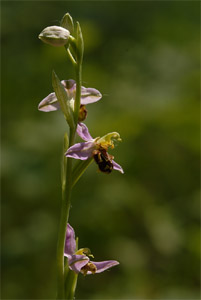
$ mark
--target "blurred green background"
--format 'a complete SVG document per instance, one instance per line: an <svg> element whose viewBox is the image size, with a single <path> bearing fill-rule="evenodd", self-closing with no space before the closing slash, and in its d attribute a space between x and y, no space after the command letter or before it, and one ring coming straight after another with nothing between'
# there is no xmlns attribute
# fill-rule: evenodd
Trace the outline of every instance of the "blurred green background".
<svg viewBox="0 0 201 300"><path fill-rule="evenodd" d="M83 70L83 86L98 88L103 95L102 101L88 107L88 116L86 123L94 137L113 131L120 132L123 141L111 152L126 171L124 175L114 171L110 176L99 173L95 164L91 165L73 191L70 222L79 237L79 247L89 247L97 260L115 259L121 262L119 266L96 276L79 276L76 299L200 299L199 276L200 255L199 190L199 98L200 94L199 61L199 2L128 1L3 1L2 6L2 205L2 284L1 299L55 299L56 270L55 261L57 237L60 212L60 167L63 137L67 127L61 112L45 113L37 111L37 104L52 91L51 74L53 68L61 79L74 78L74 73L63 48L54 48L44 44L38 39L38 35L46 26L57 25L67 11L81 24L85 43L85 50Z"/></svg>

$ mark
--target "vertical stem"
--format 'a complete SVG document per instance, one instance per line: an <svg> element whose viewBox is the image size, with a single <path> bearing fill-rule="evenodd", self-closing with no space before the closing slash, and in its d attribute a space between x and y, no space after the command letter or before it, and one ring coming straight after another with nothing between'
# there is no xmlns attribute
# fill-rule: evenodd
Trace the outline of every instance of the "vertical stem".
<svg viewBox="0 0 201 300"><path fill-rule="evenodd" d="M72 160L71 158L67 158L66 180L66 182L62 187L62 199L61 216L59 230L58 242L57 247L57 281L58 279L57 286L57 299L64 299L64 249L65 245L66 229L68 221L70 206L71 201L70 200L72 186L71 188L71 183L72 175L71 177L72 169ZM75 130L70 130L69 146L72 146L74 142L75 134Z"/></svg>
<svg viewBox="0 0 201 300"><path fill-rule="evenodd" d="M75 68L76 72L76 92L75 103L74 116L75 120L75 124L77 124L78 120L80 106L81 90L82 74L82 63L78 63Z"/></svg>
<svg viewBox="0 0 201 300"><path fill-rule="evenodd" d="M65 290L64 285L65 281L64 274L64 252L66 233L66 229L68 221L71 199L70 201L72 186L72 158L67 158L66 182L62 189L62 200L61 217L60 221L59 234L57 248L57 268L58 276L57 281L58 279L57 288L57 299L64 299L65 295ZM80 105L81 89L81 63L76 66L76 87L75 110L75 124L77 124ZM69 144L70 148L74 143L76 126L74 130L71 129L70 131Z"/></svg>
<svg viewBox="0 0 201 300"><path fill-rule="evenodd" d="M57 248L57 270L58 274L57 295L57 299L65 299L65 283L64 260L64 252L66 233L66 229L68 221L71 199L70 201L72 186L72 158L67 158L66 178L66 182L62 186L62 200L61 217L60 224L58 241ZM75 127L70 129L69 146L70 148L74 143L75 135L77 126L80 106L81 91L82 71L83 47L79 56L77 54L77 62L75 66L76 80L76 91L74 111L74 119ZM73 280L71 283L67 283L72 285L70 297L73 298L75 290L77 280Z"/></svg>
<svg viewBox="0 0 201 300"><path fill-rule="evenodd" d="M77 274L73 271L69 270L69 271L66 277L65 284L66 282L65 287L65 295L66 299L70 300L74 300L74 296L76 288L77 282L78 274Z"/></svg>

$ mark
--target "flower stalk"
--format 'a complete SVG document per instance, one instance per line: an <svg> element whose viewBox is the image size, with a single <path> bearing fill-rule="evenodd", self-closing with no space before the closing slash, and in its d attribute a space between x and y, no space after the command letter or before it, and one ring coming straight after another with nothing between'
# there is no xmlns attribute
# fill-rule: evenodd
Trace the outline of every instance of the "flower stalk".
<svg viewBox="0 0 201 300"><path fill-rule="evenodd" d="M70 270L69 270L66 277L65 282L65 299L72 300L74 299L74 296L76 288L78 276L79 275L74 272Z"/></svg>
<svg viewBox="0 0 201 300"><path fill-rule="evenodd" d="M61 213L59 229L57 248L57 299L64 299L65 294L65 290L64 283L65 285L64 274L64 254L63 256L65 244L66 229L66 225L68 222L70 208L71 198L71 181L72 175L71 177L72 169L72 159L66 159L68 160L63 159L63 170L64 170L62 178L62 198ZM75 135L75 131L71 128L70 131L69 146L73 144Z"/></svg>
<svg viewBox="0 0 201 300"><path fill-rule="evenodd" d="M68 221L69 217L69 213L71 202L72 178L72 158L67 158L67 161L64 160L63 163L68 167L63 166L64 171L66 168L66 173L65 180L63 177L62 188L62 203L60 224L58 240L57 253L57 262L58 282L57 299L63 299L65 296L65 292L64 261L64 252L66 233L66 228ZM77 127L80 104L81 93L82 73L83 47L79 47L78 51L80 55L77 55L77 62L75 66L76 80L76 92L74 108L74 124L71 122L69 125L70 129L69 146L70 148L74 143L76 130L74 129ZM73 299L75 288L71 289L66 296ZM72 274L72 284L69 286L76 286L76 281ZM80 26L78 30L80 36L82 37ZM59 98L60 95L58 95L57 99L61 99L62 97ZM59 101L61 106L62 102L63 101ZM69 119L69 115L68 117L67 121ZM57 96L56 89L55 91Z"/></svg>
<svg viewBox="0 0 201 300"><path fill-rule="evenodd" d="M81 101L81 94L82 76L82 65L83 59L84 45L82 33L79 23L77 21L77 46L76 50L77 64L75 65L76 81L76 95L75 99L74 114L75 122L77 125L78 121L79 112Z"/></svg>

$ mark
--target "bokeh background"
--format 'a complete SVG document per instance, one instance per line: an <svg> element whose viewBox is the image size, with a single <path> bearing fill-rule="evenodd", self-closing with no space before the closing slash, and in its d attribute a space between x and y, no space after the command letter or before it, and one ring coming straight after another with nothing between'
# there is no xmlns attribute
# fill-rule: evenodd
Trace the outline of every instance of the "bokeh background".
<svg viewBox="0 0 201 300"><path fill-rule="evenodd" d="M67 11L81 24L85 43L85 52L83 68L83 86L98 88L104 96L101 101L88 107L88 117L86 121L92 136L96 137L112 131L119 131L123 141L111 152L126 171L124 175L114 171L110 176L97 172L97 166L93 163L77 184L73 192L70 222L79 237L79 247L89 247L97 260L115 259L121 262L119 266L96 276L79 277L76 299L199 299L200 283L199 274L200 258L199 187L199 98L200 94L199 61L199 25L200 3L196 1L179 1L173 2L151 1L2 1L2 56L1 60L2 76L2 231L1 239L2 249L2 282L1 299L55 299L56 271L55 259L61 200L60 170L63 136L67 126L61 112L43 113L37 110L38 103L52 91L51 74L53 68L61 79L74 78L74 73L63 48L54 48L44 44L38 39L38 35L45 26L56 25Z"/></svg>

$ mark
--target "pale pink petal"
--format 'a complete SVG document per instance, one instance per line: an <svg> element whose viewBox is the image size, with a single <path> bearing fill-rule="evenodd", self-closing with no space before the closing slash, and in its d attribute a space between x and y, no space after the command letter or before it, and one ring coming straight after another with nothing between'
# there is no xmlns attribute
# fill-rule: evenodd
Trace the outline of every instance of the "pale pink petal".
<svg viewBox="0 0 201 300"><path fill-rule="evenodd" d="M87 256L81 255L73 255L68 258L68 260L69 268L74 271L74 272L79 273L84 266L89 262L89 258Z"/></svg>
<svg viewBox="0 0 201 300"><path fill-rule="evenodd" d="M84 123L78 123L76 131L77 133L83 140L88 141L93 140L93 139L90 134L87 127Z"/></svg>
<svg viewBox="0 0 201 300"><path fill-rule="evenodd" d="M67 224L66 236L65 245L64 256L69 257L69 255L71 255L75 252L76 248L75 234L74 229L69 225L71 224Z"/></svg>
<svg viewBox="0 0 201 300"><path fill-rule="evenodd" d="M39 103L38 108L41 111L46 112L55 111L61 108L60 107L60 106L56 96L55 93L52 93L50 94Z"/></svg>
<svg viewBox="0 0 201 300"><path fill-rule="evenodd" d="M76 89L76 81L72 79L68 79L70 80L62 80L61 82L64 86L67 91L67 92L69 99L73 99L71 98L75 99Z"/></svg>
<svg viewBox="0 0 201 300"><path fill-rule="evenodd" d="M93 140L88 142L78 143L71 146L65 154L67 157L71 157L76 159L85 160L89 159L92 155L93 150L95 150L96 146Z"/></svg>
<svg viewBox="0 0 201 300"><path fill-rule="evenodd" d="M113 170L114 169L122 173L123 175L124 172L121 166L118 164L113 160L112 162L113 166Z"/></svg>
<svg viewBox="0 0 201 300"><path fill-rule="evenodd" d="M89 262L93 263L96 267L97 268L96 273L100 273L103 272L108 269L119 264L119 262L114 260L107 260L109 261L105 261L97 262L91 261ZM88 275L92 274L92 272L90 271L88 271L87 274Z"/></svg>
<svg viewBox="0 0 201 300"><path fill-rule="evenodd" d="M99 101L102 97L102 95L97 89L93 88L88 88L82 87L81 90L81 104L84 105L92 103Z"/></svg>

